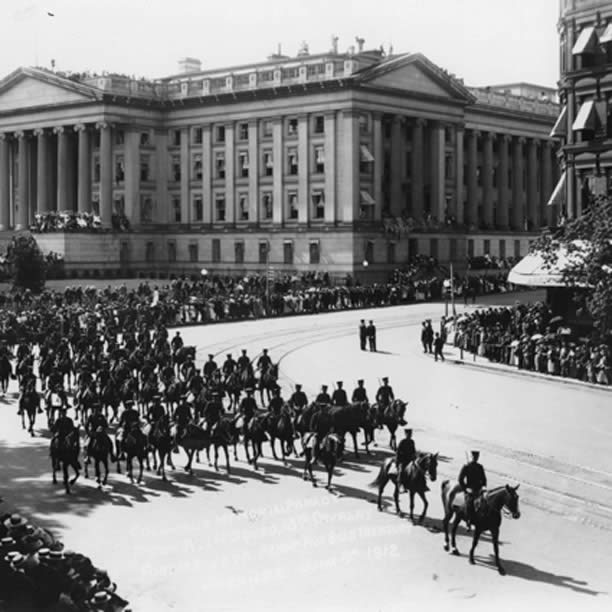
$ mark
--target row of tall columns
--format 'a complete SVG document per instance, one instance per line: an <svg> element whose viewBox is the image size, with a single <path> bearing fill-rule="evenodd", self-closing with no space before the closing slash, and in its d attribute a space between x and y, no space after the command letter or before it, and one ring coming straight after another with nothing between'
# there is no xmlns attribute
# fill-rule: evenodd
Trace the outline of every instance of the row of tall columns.
<svg viewBox="0 0 612 612"><path fill-rule="evenodd" d="M31 132L19 131L10 134L0 134L0 230L27 228L32 221L31 214L35 211L40 214L45 214L53 210L76 210L83 213L92 211L91 150L91 127L81 124L74 126L57 126L52 128L36 129ZM100 130L100 215L103 225L110 225L112 211L113 181L112 126L107 123L98 123L95 128ZM137 176L138 166L138 142L136 148L129 159L133 169L130 175ZM133 193L130 202L135 207L135 197ZM77 133L76 144L72 135L73 131ZM11 163L15 156L17 164ZM125 191L135 192L130 188Z"/></svg>

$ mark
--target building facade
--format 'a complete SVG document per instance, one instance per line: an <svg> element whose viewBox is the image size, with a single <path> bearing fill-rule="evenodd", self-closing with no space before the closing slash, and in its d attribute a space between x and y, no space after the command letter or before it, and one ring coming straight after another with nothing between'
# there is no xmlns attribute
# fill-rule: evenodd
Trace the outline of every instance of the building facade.
<svg viewBox="0 0 612 612"><path fill-rule="evenodd" d="M105 230L99 233L59 232L36 235L42 247L64 255L68 267L77 270L194 272L201 268L240 273L272 267L279 271L326 269L330 274L380 278L418 252L461 266L468 256L486 254L502 257L522 255L541 226L554 223L558 211L545 205L559 178L556 141L550 132L560 111L550 90L526 84L471 89L420 54L385 55L381 50L366 50L310 54L304 49L294 58L274 54L267 62L218 70L201 70L198 60L183 59L181 74L151 82L120 75L63 74L35 68L21 68L0 81L0 239L7 241L13 231L28 227L52 210L96 214ZM112 231L113 215L129 220L130 231Z"/></svg>
<svg viewBox="0 0 612 612"><path fill-rule="evenodd" d="M562 173L549 202L562 207L565 217L570 219L580 216L592 197L598 195L609 195L612 191L612 2L603 0L561 0L558 26L560 47L560 70L559 93L561 107L560 114L550 134L561 142L560 160Z"/></svg>

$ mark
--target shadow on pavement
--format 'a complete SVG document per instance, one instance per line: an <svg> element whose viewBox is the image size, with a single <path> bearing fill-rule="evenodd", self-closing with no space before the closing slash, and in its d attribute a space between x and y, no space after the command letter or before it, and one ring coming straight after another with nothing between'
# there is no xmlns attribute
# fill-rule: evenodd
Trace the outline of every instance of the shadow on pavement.
<svg viewBox="0 0 612 612"><path fill-rule="evenodd" d="M501 558L501 564L506 571L507 575L516 577L531 581L546 583L557 587L570 589L578 593L594 596L603 595L608 593L588 588L588 584L586 581L578 580L569 576L565 576L544 571L526 563ZM497 572L493 555L486 558L475 555L475 559L484 566Z"/></svg>

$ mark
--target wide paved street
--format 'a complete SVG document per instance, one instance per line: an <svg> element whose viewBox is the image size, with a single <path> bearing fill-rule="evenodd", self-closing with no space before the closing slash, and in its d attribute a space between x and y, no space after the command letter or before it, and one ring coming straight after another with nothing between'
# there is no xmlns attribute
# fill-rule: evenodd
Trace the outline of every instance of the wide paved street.
<svg viewBox="0 0 612 612"><path fill-rule="evenodd" d="M374 491L368 487L383 459L390 455L387 431L377 430L377 449L356 461L351 451L338 470L333 494L301 480L302 460L291 457L286 465L271 459L269 449L258 473L245 463L242 448L229 476L222 467L217 474L205 463L197 464L194 477L183 473L184 454L174 456L177 467L166 484L149 472L142 486L131 485L125 476L111 475L109 490L98 492L91 482L80 480L70 498L51 484L46 437L29 438L20 428L12 396L4 402L0 419L0 483L5 500L55 530L69 548L83 552L107 570L136 611L177 610L404 610L423 606L432 610L532 610L609 610L612 606L612 393L435 361L421 352L419 339L421 319L431 316L436 326L443 307L429 304L182 329L187 344L197 344L199 362L214 352L220 364L226 353L246 348L252 358L266 346L280 369L285 398L292 383L301 382L311 398L322 384L343 380L349 393L358 378L364 378L372 399L381 377L388 376L397 396L408 401L407 419L415 431L417 449L441 453L438 481L430 485L428 518L422 527L394 515L388 487L385 512L377 512ZM521 519L503 518L500 553L508 575L501 578L494 568L489 537L483 537L476 552L477 566L470 566L466 556L471 541L460 527L458 542L462 557L451 556L442 549L440 482L455 478L470 449L478 448L491 486L520 483ZM378 327L378 353L360 352L356 332L359 319L373 317ZM401 495L402 508L407 510L408 496Z"/></svg>

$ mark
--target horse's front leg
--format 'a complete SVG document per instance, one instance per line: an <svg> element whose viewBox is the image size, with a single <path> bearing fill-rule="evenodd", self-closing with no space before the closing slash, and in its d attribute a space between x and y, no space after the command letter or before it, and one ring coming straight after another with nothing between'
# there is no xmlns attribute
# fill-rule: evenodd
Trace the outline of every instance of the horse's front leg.
<svg viewBox="0 0 612 612"><path fill-rule="evenodd" d="M452 527L451 534L452 554L456 555L460 554L457 547L456 542L456 532L461 519L459 512L456 512Z"/></svg>
<svg viewBox="0 0 612 612"><path fill-rule="evenodd" d="M423 509L422 513L419 518L419 523L423 523L423 522L425 518L428 507L428 503L424 492L418 492L419 496L421 499L423 503Z"/></svg>
<svg viewBox="0 0 612 612"><path fill-rule="evenodd" d="M218 449L215 443L214 448L214 467L215 471L218 471ZM208 453L208 448L207 451ZM209 464L210 466L210 461Z"/></svg>
<svg viewBox="0 0 612 612"><path fill-rule="evenodd" d="M495 528L491 530L494 552L496 565L500 575L505 575L506 573L505 569L502 566L499 557L499 528Z"/></svg>
<svg viewBox="0 0 612 612"><path fill-rule="evenodd" d="M331 492L331 484L335 463L332 461L326 465L328 477L326 489Z"/></svg>
<svg viewBox="0 0 612 612"><path fill-rule="evenodd" d="M71 493L70 489L68 471L68 464L65 460L63 463L62 461L63 480L66 494L70 494Z"/></svg>
<svg viewBox="0 0 612 612"><path fill-rule="evenodd" d="M449 532L448 534L449 528L449 523L451 516L451 515L447 513L446 508L445 511L444 517L442 522L443 524L444 535L445 539L444 550L448 552L449 550Z"/></svg>
<svg viewBox="0 0 612 612"><path fill-rule="evenodd" d="M275 460L279 460L278 459L275 448L275 437L271 436L270 444L272 451L273 457ZM281 440L281 444L282 446L282 442Z"/></svg>
<svg viewBox="0 0 612 612"><path fill-rule="evenodd" d="M474 552L478 543L481 534L481 530L475 526L473 537L472 544L469 554L469 560L470 564L474 565L475 563L474 556ZM499 570L499 561L497 552L495 544L495 539L494 542L494 549L496 553L496 564Z"/></svg>
<svg viewBox="0 0 612 612"><path fill-rule="evenodd" d="M354 447L355 457L359 459L358 448L357 435L357 431L355 430L356 431L352 431L351 434L354 443Z"/></svg>
<svg viewBox="0 0 612 612"><path fill-rule="evenodd" d="M395 484L394 493L393 495L397 514L401 514L401 512L399 504L399 500L400 482L399 473L398 475Z"/></svg>
<svg viewBox="0 0 612 612"><path fill-rule="evenodd" d="M54 459L52 457L51 463L52 461L52 478L53 484L57 484L57 479L56 474L58 467L57 463L59 463Z"/></svg>
<svg viewBox="0 0 612 612"><path fill-rule="evenodd" d="M142 456L140 456L139 459L139 471L138 484L139 484L143 482L143 473L144 465L145 461L144 461ZM149 465L148 453L144 456L146 457L147 469L150 469Z"/></svg>

